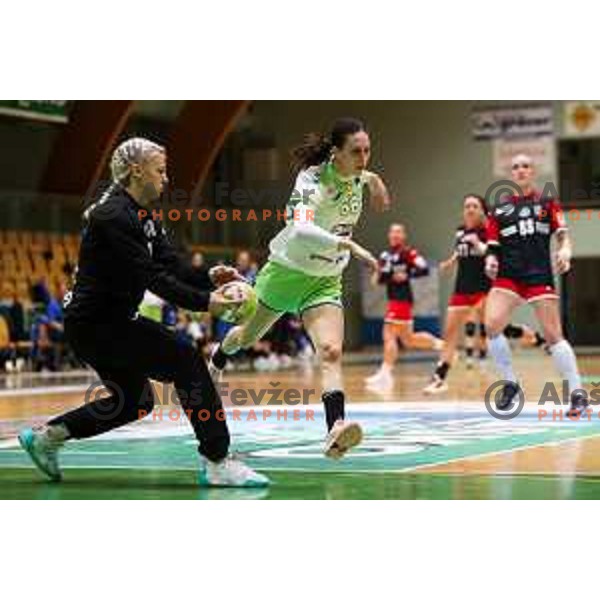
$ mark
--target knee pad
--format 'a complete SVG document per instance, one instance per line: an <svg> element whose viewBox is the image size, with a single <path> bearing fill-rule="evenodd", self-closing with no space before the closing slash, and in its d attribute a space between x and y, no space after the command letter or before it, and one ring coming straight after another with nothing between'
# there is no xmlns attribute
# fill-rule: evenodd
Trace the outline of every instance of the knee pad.
<svg viewBox="0 0 600 600"><path fill-rule="evenodd" d="M341 347L333 344L325 344L320 348L322 359L327 362L337 362L341 357L342 352Z"/></svg>
<svg viewBox="0 0 600 600"><path fill-rule="evenodd" d="M504 334L506 338L511 339L518 339L523 337L524 332L523 327L510 324L504 329Z"/></svg>
<svg viewBox="0 0 600 600"><path fill-rule="evenodd" d="M479 324L479 327L480 337L484 338L487 337L487 332L485 324L483 322Z"/></svg>
<svg viewBox="0 0 600 600"><path fill-rule="evenodd" d="M465 334L469 337L474 337L476 332L476 324L473 322L467 322L465 326Z"/></svg>

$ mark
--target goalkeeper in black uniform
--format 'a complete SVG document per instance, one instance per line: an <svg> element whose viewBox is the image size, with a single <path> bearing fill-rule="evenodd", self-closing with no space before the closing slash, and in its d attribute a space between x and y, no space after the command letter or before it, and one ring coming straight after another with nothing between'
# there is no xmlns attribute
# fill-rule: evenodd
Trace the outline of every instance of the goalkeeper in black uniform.
<svg viewBox="0 0 600 600"><path fill-rule="evenodd" d="M201 357L192 346L181 342L166 327L137 315L137 308L147 289L169 302L194 311L209 311L217 315L237 302L225 298L221 291L200 290L186 283L189 273L187 265L177 256L162 227L152 219L150 205L160 196L166 183L166 154L164 148L143 138L131 138L116 148L111 159L113 184L100 200L85 211L79 262L74 287L65 297L65 333L76 354L97 371L110 395L52 419L40 428L23 430L18 439L37 466L53 480L60 480L61 474L58 462L58 451L67 440L92 437L139 419L152 412L155 397L148 378L174 383L183 409L190 420L199 444L201 485L260 486L268 484L268 479L228 455L230 438L220 398ZM211 280L216 284L237 278L237 271L227 267L217 267L211 271Z"/></svg>

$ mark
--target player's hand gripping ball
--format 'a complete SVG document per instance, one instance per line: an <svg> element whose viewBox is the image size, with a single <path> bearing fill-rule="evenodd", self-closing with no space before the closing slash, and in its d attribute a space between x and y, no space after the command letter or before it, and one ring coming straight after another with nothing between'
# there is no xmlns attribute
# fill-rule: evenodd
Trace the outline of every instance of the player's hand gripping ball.
<svg viewBox="0 0 600 600"><path fill-rule="evenodd" d="M256 312L258 303L255 291L251 285L246 282L240 281L233 281L224 285L218 290L223 298L222 307L220 311L219 318L226 322L238 325L247 322L253 317Z"/></svg>

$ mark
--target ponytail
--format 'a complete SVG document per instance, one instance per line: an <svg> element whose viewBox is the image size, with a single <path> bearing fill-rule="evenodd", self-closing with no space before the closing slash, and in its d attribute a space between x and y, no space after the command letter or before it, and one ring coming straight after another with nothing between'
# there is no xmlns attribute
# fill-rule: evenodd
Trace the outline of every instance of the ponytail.
<svg viewBox="0 0 600 600"><path fill-rule="evenodd" d="M318 165L329 160L333 146L329 138L320 134L310 133L305 136L302 144L292 150L293 167L295 171L300 171L309 167Z"/></svg>
<svg viewBox="0 0 600 600"><path fill-rule="evenodd" d="M329 160L334 147L341 149L343 146L348 136L366 130L364 125L360 120L352 118L342 118L335 121L328 137L321 134L311 133L305 136L303 144L292 150L293 167L297 171L305 169L309 167L318 165Z"/></svg>

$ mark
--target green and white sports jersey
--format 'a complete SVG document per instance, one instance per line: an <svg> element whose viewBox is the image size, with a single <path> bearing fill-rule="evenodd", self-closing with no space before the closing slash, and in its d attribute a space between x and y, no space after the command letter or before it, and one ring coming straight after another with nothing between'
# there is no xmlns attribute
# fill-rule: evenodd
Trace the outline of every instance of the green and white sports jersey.
<svg viewBox="0 0 600 600"><path fill-rule="evenodd" d="M270 243L270 261L315 276L331 276L340 275L350 260L350 253L346 251L339 251L337 247L338 241L335 236L351 236L353 229L360 217L363 205L363 192L366 181L367 171L359 176L342 178L331 163L325 163L299 172L293 192L287 206L287 225Z"/></svg>

